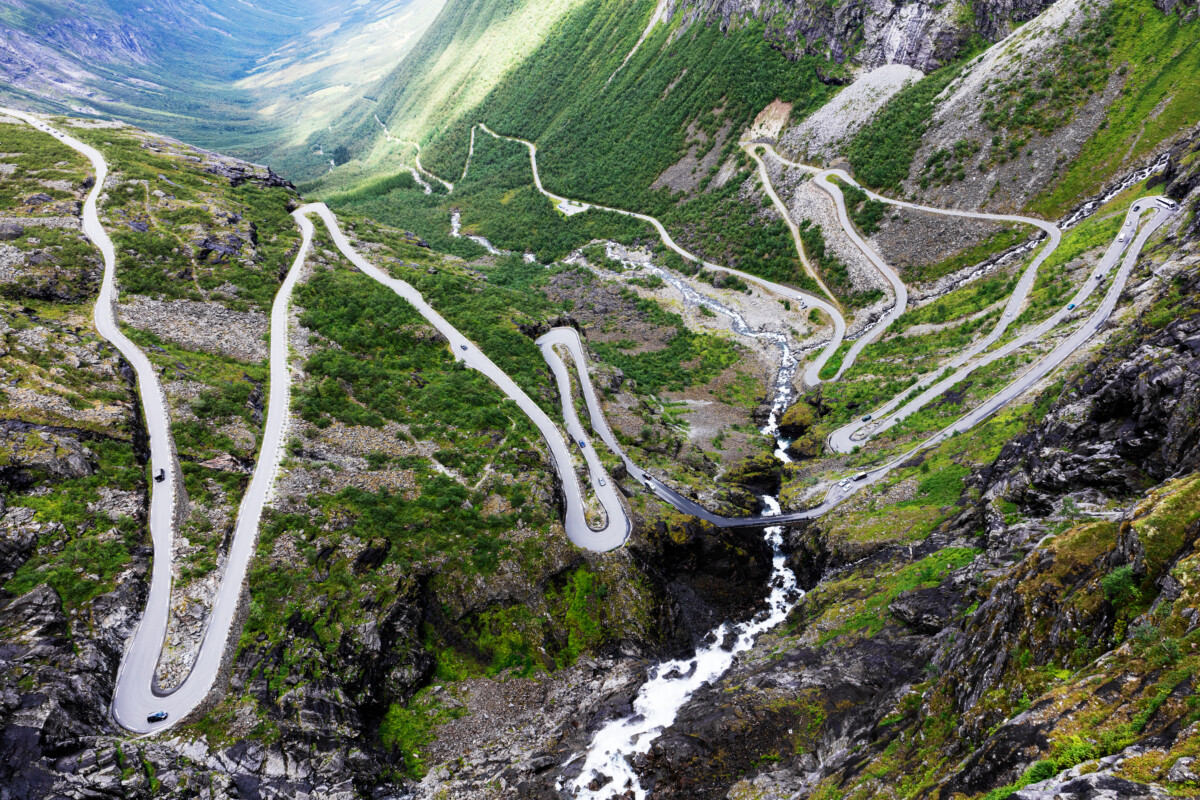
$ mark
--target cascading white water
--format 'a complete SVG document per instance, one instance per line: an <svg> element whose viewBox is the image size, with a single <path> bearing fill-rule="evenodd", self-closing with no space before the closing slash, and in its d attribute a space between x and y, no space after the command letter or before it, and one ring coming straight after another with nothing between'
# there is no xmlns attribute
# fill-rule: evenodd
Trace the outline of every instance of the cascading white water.
<svg viewBox="0 0 1200 800"><path fill-rule="evenodd" d="M634 798L644 800L647 796L629 759L648 752L654 740L675 721L679 711L700 688L720 678L730 669L737 655L750 649L758 636L783 622L803 595L782 551L783 526L765 528L765 536L774 553L768 607L747 621L733 626L725 622L705 637L706 644L689 659L671 660L652 667L634 702L632 716L610 721L595 733L586 752L572 757L566 764L584 758L580 774L566 787L577 800L610 800L631 791ZM799 365L784 334L753 330L740 313L699 292L673 274L652 265L621 260L626 267L649 270L680 291L689 305L701 305L732 320L734 331L745 336L770 340L780 347L782 356L770 418L762 433L772 435L779 433L777 419L792 397L792 383ZM778 515L781 509L776 497L762 496L768 515ZM776 457L790 463L785 451L787 443L777 439Z"/></svg>
<svg viewBox="0 0 1200 800"><path fill-rule="evenodd" d="M1130 187L1144 180L1154 174L1164 171L1170 159L1170 151L1161 154L1153 164L1134 171L1098 199L1090 201L1082 206L1059 225L1060 229L1065 231L1073 227Z"/></svg>
<svg viewBox="0 0 1200 800"><path fill-rule="evenodd" d="M510 251L501 250L497 248L487 239L481 236L471 235L467 235L464 237L483 247L489 254L496 255L509 255ZM456 238L463 238L464 236L461 232L461 213L456 210L452 212L451 223L451 235Z"/></svg>
<svg viewBox="0 0 1200 800"><path fill-rule="evenodd" d="M779 417L791 401L792 387L799 366L799 362L790 346L788 337L784 334L772 331L752 329L744 316L713 298L701 293L673 273L646 262L634 262L616 258L613 245L609 244L606 251L608 257L619 261L628 268L644 270L662 279L681 293L686 304L695 307L702 306L717 314L730 318L733 331L739 335L769 341L780 349L780 365L776 376L774 396L768 421L761 432L765 435L777 435ZM788 464L792 460L785 454L789 441L777 439L776 457Z"/></svg>
<svg viewBox="0 0 1200 800"><path fill-rule="evenodd" d="M737 655L750 649L758 635L782 623L803 594L798 587L794 573L786 566L782 545L783 527L766 528L766 537L773 550L773 569L767 608L748 621L732 626L724 622L706 638L707 643L689 659L667 661L653 666L633 705L634 713L630 717L611 721L596 732L585 755L581 773L569 786L578 800L609 800L631 790L637 800L648 797L630 763L631 756L647 753L653 741L674 722L680 709L702 687L718 679L728 671ZM776 498L765 496L761 499L772 515L781 513ZM595 789L588 788L595 781L602 785Z"/></svg>
<svg viewBox="0 0 1200 800"><path fill-rule="evenodd" d="M485 237L474 235L465 235L466 238L480 245L491 255L511 255L512 251L502 250L496 247ZM454 210L451 217L451 235L456 238L464 238L461 229L461 212ZM536 263L537 259L536 254L529 252L525 252L522 257L526 263ZM425 193L431 193L431 189Z"/></svg>

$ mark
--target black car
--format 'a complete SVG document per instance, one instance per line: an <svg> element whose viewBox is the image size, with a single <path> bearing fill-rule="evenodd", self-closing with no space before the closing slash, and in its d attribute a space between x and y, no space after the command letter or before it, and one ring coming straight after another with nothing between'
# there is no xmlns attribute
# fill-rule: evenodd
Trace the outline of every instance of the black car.
<svg viewBox="0 0 1200 800"><path fill-rule="evenodd" d="M155 482L163 482L165 479L165 469L160 469L156 476L154 477Z"/></svg>
<svg viewBox="0 0 1200 800"><path fill-rule="evenodd" d="M168 718L168 712L164 711L156 711L147 716L147 721L150 723L156 723L164 721Z"/></svg>

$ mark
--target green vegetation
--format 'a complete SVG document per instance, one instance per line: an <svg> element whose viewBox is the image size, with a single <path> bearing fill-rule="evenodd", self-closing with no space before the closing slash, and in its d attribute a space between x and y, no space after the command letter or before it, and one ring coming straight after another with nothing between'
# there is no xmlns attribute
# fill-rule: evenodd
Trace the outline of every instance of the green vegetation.
<svg viewBox="0 0 1200 800"><path fill-rule="evenodd" d="M99 525L111 530L111 535L98 535L96 514L88 510L88 504L98 502L102 488L136 491L145 487L145 469L136 462L130 444L107 441L98 441L88 444L96 459L95 472L86 477L61 481L44 494L8 497L8 505L32 508L39 524L58 523L62 528L51 527L41 538L36 553L22 564L3 588L15 595L25 594L39 584L47 583L60 595L67 610L80 609L96 596L114 590L116 577L129 566L132 551L143 544L145 533L143 525L125 515L114 523L104 520Z"/></svg>
<svg viewBox="0 0 1200 800"><path fill-rule="evenodd" d="M878 230L883 217L887 209L887 205L881 201L872 199L861 189L834 176L830 180L838 186L842 191L849 216L864 236L871 236Z"/></svg>
<svg viewBox="0 0 1200 800"><path fill-rule="evenodd" d="M450 233L451 209L462 208L464 234L482 234L500 249L534 252L543 264L563 257L582 244L597 238L630 243L636 238L652 235L645 223L626 216L594 210L567 217L534 188L527 148L518 143L497 140L479 131L470 173L456 184L454 195L426 195L416 187L408 173L371 183L326 199L333 207L413 230L437 249L472 259L484 255L484 248L466 238L454 238Z"/></svg>
<svg viewBox="0 0 1200 800"><path fill-rule="evenodd" d="M853 604L839 626L822 632L819 643L823 645L855 634L870 638L881 631L888 619L887 607L902 592L938 586L947 574L972 562L981 551L973 548L947 548L921 560L903 567L891 574L873 576L866 581L861 590L867 596L861 602ZM839 591L839 586L832 585L823 589L833 594ZM861 576L843 580L862 581Z"/></svg>
<svg viewBox="0 0 1200 800"><path fill-rule="evenodd" d="M881 190L896 190L908 175L922 138L936 109L937 97L962 70L964 61L948 65L901 89L867 125L860 129L847 148L847 155L853 167L856 179L870 188Z"/></svg>
<svg viewBox="0 0 1200 800"><path fill-rule="evenodd" d="M446 709L441 705L437 696L424 691L406 705L392 703L379 727L379 739L386 748L398 754L403 759L405 775L417 781L425 776L428 770L421 751L433 741L433 729L439 724L465 716L466 710L460 704Z"/></svg>
<svg viewBox="0 0 1200 800"><path fill-rule="evenodd" d="M826 99L832 91L819 82L807 56L795 64L768 46L758 23L722 33L717 26L693 25L686 46L666 46L680 20L658 27L613 81L607 82L644 29L650 7L613 0L589 0L566 13L550 37L496 86L478 108L460 116L428 143L422 160L429 169L449 178L461 173L473 124L484 120L493 130L539 142L540 171L548 189L570 197L655 215L676 232L682 245L699 249L709 258L773 279L806 283L785 225L764 223L734 195L747 176L746 159L727 133L741 128L777 96L796 104L797 119ZM535 251L543 261L556 258L594 238L653 238L643 224L592 210L566 219L532 189L526 148L479 133L469 175L457 184L452 205L462 209L466 231L483 235L503 249ZM417 196L413 191L394 191L385 197L353 204L352 209L410 227L435 245L471 257L465 244L449 245L443 239L451 205L447 198ZM714 173L703 176L702 185L713 190L682 199L666 189L650 190L656 178L689 150L689 129L706 139L700 149L720 148L720 163L732 160L740 171L720 188L710 184ZM454 7L464 24L475 25L477 13ZM409 66L414 74L429 67Z"/></svg>
<svg viewBox="0 0 1200 800"><path fill-rule="evenodd" d="M1003 252L1020 243L1028 237L1028 230L1022 226L1004 226L978 244L957 253L935 264L915 267L906 267L903 271L906 279L914 282L931 281L984 261L992 256Z"/></svg>
<svg viewBox="0 0 1200 800"><path fill-rule="evenodd" d="M681 391L689 386L707 383L739 360L741 348L729 340L709 334L697 334L690 330L679 315L662 309L656 302L630 295L638 309L653 324L676 329L665 348L634 354L628 353L617 343L593 343L592 348L602 360L619 368L636 383L639 391L655 395L663 391Z"/></svg>
<svg viewBox="0 0 1200 800"><path fill-rule="evenodd" d="M348 425L382 426L388 418L402 423L435 420L471 431L506 430L513 424L495 386L479 372L457 368L444 342L425 335L425 322L412 306L378 283L353 273L337 270L318 272L296 292L297 303L306 309L300 321L338 344L338 348L321 350L308 359L304 370L314 379L299 395L299 412L306 421L326 428L334 418Z"/></svg>
<svg viewBox="0 0 1200 800"><path fill-rule="evenodd" d="M1108 247L1118 234L1124 219L1123 207L1109 207L1104 210L1108 213L1099 213L1085 220L1063 235L1059 248L1040 266L1036 280L1025 309L1017 319L1014 327L1044 319L1064 306L1069 298L1080 288L1080 283L1072 281L1067 266L1084 257L1089 251ZM1088 264L1084 264L1079 276L1083 280L1092 280L1092 275Z"/></svg>
<svg viewBox="0 0 1200 800"><path fill-rule="evenodd" d="M263 188L252 181L233 187L205 172L205 162L193 162L182 156L202 157L202 152L178 145L179 156L165 152L161 141L134 131L76 128L71 133L101 150L120 183L110 190L100 213L117 251L119 284L123 292L158 298L218 302L235 311L258 310L268 314L282 277L290 266L300 237L289 211L289 201L296 196L285 188ZM214 242L235 252L232 256L213 249ZM232 285L233 292L213 290Z"/></svg>
<svg viewBox="0 0 1200 800"><path fill-rule="evenodd" d="M1110 76L1107 64L1111 44L1116 33L1117 5L1109 5L1094 16L1090 8L1084 10L1077 34L1062 36L1040 58L1043 68L1034 76L1032 65L1004 83L993 83L985 89L982 120L992 131L1005 132L1018 151L1033 134L1048 135L1067 124L1092 94L1103 89ZM1008 158L1005 152L994 158L1001 163Z"/></svg>
<svg viewBox="0 0 1200 800"><path fill-rule="evenodd" d="M831 290L848 307L854 309L866 307L882 298L885 294L879 289L855 291L846 265L827 247L821 226L805 218L799 225L800 236L806 252L811 260L817 265L825 282Z"/></svg>
<svg viewBox="0 0 1200 800"><path fill-rule="evenodd" d="M24 213L37 209L25 205L25 199L41 193L48 196L54 201L73 200L75 195L62 189L46 186L43 181L65 180L81 184L91 167L82 156L59 141L23 124L0 124L0 153L4 153L3 162L13 166L14 170L0 181L0 211Z"/></svg>
<svg viewBox="0 0 1200 800"><path fill-rule="evenodd" d="M1122 608L1138 598L1138 588L1133 576L1133 567L1127 564L1117 568L1104 577L1101 582L1102 587L1105 597L1114 607Z"/></svg>
<svg viewBox="0 0 1200 800"><path fill-rule="evenodd" d="M1008 298L1016 285L1017 277L1001 273L977 280L934 301L905 314L894 325L895 332L902 332L914 326L924 324L941 324L972 315Z"/></svg>
<svg viewBox="0 0 1200 800"><path fill-rule="evenodd" d="M962 181L966 178L964 162L980 150L982 145L971 140L959 139L949 148L939 148L928 157L920 173L919 184L922 190L932 185L940 186Z"/></svg>
<svg viewBox="0 0 1200 800"><path fill-rule="evenodd" d="M1130 163L1139 163L1160 146L1197 122L1200 105L1200 86L1193 77L1200 73L1200 21L1193 16L1186 23L1181 13L1162 13L1151 0L1123 0L1090 21L1087 35L1096 45L1086 53L1070 42L1063 46L1076 55L1077 61L1059 71L1054 80L1071 80L1073 72L1084 72L1104 80L1115 73L1124 84L1104 120L1071 164L1064 165L1061 179L1030 205L1033 211L1054 218L1109 182Z"/></svg>

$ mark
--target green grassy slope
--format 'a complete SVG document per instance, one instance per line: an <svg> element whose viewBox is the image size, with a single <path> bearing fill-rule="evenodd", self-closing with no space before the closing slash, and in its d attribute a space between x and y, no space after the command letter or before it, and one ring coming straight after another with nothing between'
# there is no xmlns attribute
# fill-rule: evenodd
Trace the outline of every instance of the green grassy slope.
<svg viewBox="0 0 1200 800"><path fill-rule="evenodd" d="M757 23L724 32L701 24L681 30L679 20L657 27L624 68L609 80L642 34L656 3L586 0L557 22L542 45L506 75L476 108L465 110L448 124L432 124L430 116L391 124L425 126L424 166L451 180L462 174L473 124L483 121L498 132L538 141L542 179L549 189L573 197L660 216L681 241L710 257L777 279L801 282L801 270L786 228L755 217L758 207L737 200L737 189L750 175L749 166L736 150L736 136L762 108L778 97L795 104L794 116L802 116L832 96L833 90L818 81L813 58L792 62L768 46ZM505 194L493 198L495 187L474 179L487 177L494 141L480 136L472 172L451 197L436 199L399 192L366 198L357 192L353 209L404 222L432 240L444 236L451 207L462 209L467 226L509 249L533 248L546 257L545 239L553 239L557 256L601 233L598 227L561 219L544 200L533 196L527 158L519 145L501 144L518 175L505 165ZM421 75L421 59L439 59L443 51L463 48L490 17L471 4L452 4L393 81ZM728 163L736 172L720 189L688 197L651 187L660 174L689 151L689 127L698 157L719 144L716 165ZM334 175L315 188L331 200L355 184ZM717 170L716 166L704 175L705 188ZM391 106L405 114L403 103Z"/></svg>

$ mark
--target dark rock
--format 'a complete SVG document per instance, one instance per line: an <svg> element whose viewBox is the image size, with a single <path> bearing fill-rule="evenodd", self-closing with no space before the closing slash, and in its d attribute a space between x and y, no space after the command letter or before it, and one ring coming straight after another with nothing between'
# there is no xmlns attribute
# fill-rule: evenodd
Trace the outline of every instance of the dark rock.
<svg viewBox="0 0 1200 800"><path fill-rule="evenodd" d="M941 18L935 3L909 3L892 0L868 4L831 5L813 0L788 0L767 4L741 0L691 0L683 4L685 17L728 29L744 17L756 17L766 24L764 35L769 44L794 60L805 54L818 56L839 64L850 62L873 68L888 63L902 63L929 73L954 58L973 34L995 43L1018 25L1033 18L1051 3L1047 0L980 0L973 5L974 17L954 19ZM847 79L836 69L819 69L815 72L820 81L833 85L845 83Z"/></svg>
<svg viewBox="0 0 1200 800"><path fill-rule="evenodd" d="M25 230L23 226L16 222L0 222L0 241L12 241L20 238L25 235Z"/></svg>
<svg viewBox="0 0 1200 800"><path fill-rule="evenodd" d="M647 538L652 550L637 548L638 560L654 566L651 574L660 575L677 606L681 624L690 635L690 641L696 641L724 620L745 618L760 607L768 592L766 584L772 572L772 552L759 529L718 529L696 519L675 523L659 522Z"/></svg>
<svg viewBox="0 0 1200 800"><path fill-rule="evenodd" d="M24 203L29 206L37 206L52 202L54 198L47 194L43 193L37 193L26 198Z"/></svg>
<svg viewBox="0 0 1200 800"><path fill-rule="evenodd" d="M902 592L889 606L889 612L898 620L918 633L933 634L943 629L952 619L956 611L961 597L959 593L940 587Z"/></svg>
<svg viewBox="0 0 1200 800"><path fill-rule="evenodd" d="M149 231L149 224L143 221L133 221L128 223L129 228L136 232L145 233Z"/></svg>
<svg viewBox="0 0 1200 800"><path fill-rule="evenodd" d="M1175 795L1162 788L1139 783L1107 773L1094 773L1062 781L1052 779L1023 788L1010 795L1010 800L1116 800L1167 800Z"/></svg>
<svg viewBox="0 0 1200 800"><path fill-rule="evenodd" d="M543 322L533 323L519 323L518 327L524 335L532 339L540 338L554 328L563 327L571 327L577 330L582 330L578 321L572 316L566 315L549 319Z"/></svg>
<svg viewBox="0 0 1200 800"><path fill-rule="evenodd" d="M197 252L197 260L201 262L208 260L210 256L215 254L217 263L222 263L227 259L240 253L245 243L237 234L229 234L224 237L208 236L194 246Z"/></svg>

